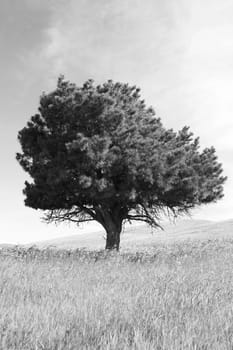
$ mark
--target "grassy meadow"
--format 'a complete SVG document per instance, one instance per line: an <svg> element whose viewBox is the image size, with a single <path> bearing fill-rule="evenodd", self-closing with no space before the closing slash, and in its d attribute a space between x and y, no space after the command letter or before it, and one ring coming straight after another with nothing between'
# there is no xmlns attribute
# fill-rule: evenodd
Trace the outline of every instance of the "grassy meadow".
<svg viewBox="0 0 233 350"><path fill-rule="evenodd" d="M103 251L91 251L80 249L73 250L49 248L44 249L16 247L0 249L0 349L24 350L39 349L49 350L106 349L139 349L178 350L187 349L204 350L209 349L214 350L233 349L233 240L227 239L197 240L188 240L165 244L159 243L138 251L123 251L119 253L107 253Z"/></svg>

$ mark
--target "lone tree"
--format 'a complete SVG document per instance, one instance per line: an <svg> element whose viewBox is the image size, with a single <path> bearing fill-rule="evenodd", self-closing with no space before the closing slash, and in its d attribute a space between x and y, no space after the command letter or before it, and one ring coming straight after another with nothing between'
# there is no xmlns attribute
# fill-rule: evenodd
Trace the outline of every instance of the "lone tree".
<svg viewBox="0 0 233 350"><path fill-rule="evenodd" d="M175 133L172 129L166 130L152 108L147 108L140 96L140 89L123 83L108 81L102 85L95 86L92 80L88 80L81 88L67 81L61 76L58 81L56 90L48 94L43 93L40 99L39 113L34 115L23 129L19 131L18 138L22 148L22 153L17 153L17 159L22 167L33 179L32 183L25 182L24 194L26 206L45 211L45 220L49 222L59 222L68 221L79 223L94 220L100 223L106 231L106 249L119 249L121 231L123 222L135 220L142 221L154 227L160 227L159 222L162 213L166 212L176 216L183 213L187 213L194 207L215 201L223 197L223 184L227 178L222 176L222 166L218 162L214 147L200 151L198 138L194 138L187 126Z"/></svg>

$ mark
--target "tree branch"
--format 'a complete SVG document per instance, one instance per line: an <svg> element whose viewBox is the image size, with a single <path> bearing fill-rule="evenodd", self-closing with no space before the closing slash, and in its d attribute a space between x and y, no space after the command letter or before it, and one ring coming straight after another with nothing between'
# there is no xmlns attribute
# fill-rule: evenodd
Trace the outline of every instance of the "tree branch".
<svg viewBox="0 0 233 350"><path fill-rule="evenodd" d="M95 220L95 218L89 214L89 212L93 214L91 210L87 212L85 209L69 209L57 209L55 210L49 210L45 215L43 219L44 222L48 223L53 222L58 223L67 221L72 222L74 222L78 224L80 223L87 222Z"/></svg>
<svg viewBox="0 0 233 350"><path fill-rule="evenodd" d="M142 215L144 214L140 215L141 214L133 215L129 215L125 218L130 221L130 220L141 221L145 222L154 227L157 227L161 229L162 230L164 230L162 226L158 224L159 223L155 221L152 216L148 213L148 215Z"/></svg>

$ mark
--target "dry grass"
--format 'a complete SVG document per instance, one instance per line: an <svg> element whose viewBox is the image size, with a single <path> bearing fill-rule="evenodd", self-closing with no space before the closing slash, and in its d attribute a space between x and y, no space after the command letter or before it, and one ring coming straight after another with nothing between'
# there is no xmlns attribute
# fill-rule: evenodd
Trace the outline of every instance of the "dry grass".
<svg viewBox="0 0 233 350"><path fill-rule="evenodd" d="M19 248L11 249L2 249L0 253L0 349L24 350L39 349L53 350L80 349L155 349L160 350L205 349L218 350L233 349L233 241L229 240L182 242L171 245L160 245L143 252L126 252L119 254L108 254L104 252L89 252L82 250L67 251L48 249L44 250Z"/></svg>

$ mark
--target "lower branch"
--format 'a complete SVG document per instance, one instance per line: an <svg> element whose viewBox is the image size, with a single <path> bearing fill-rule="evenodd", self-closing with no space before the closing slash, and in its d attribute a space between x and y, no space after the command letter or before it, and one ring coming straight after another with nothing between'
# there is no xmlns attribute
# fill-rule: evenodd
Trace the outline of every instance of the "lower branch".
<svg viewBox="0 0 233 350"><path fill-rule="evenodd" d="M159 228L162 230L164 230L162 226L157 223L154 219L143 215L129 215L125 218L130 221L132 220L135 221L140 221L145 222L151 226Z"/></svg>
<svg viewBox="0 0 233 350"><path fill-rule="evenodd" d="M69 210L61 209L57 209L55 210L51 210L44 215L43 220L44 222L49 223L53 222L56 223L69 222L73 222L77 224L91 221L95 220L94 218L82 210Z"/></svg>

